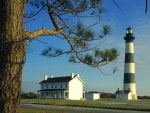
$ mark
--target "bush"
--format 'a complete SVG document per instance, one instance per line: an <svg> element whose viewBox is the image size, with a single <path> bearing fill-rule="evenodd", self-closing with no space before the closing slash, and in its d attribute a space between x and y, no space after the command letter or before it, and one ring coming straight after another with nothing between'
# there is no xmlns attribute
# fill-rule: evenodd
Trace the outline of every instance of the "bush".
<svg viewBox="0 0 150 113"><path fill-rule="evenodd" d="M150 99L150 96L138 96L138 99Z"/></svg>
<svg viewBox="0 0 150 113"><path fill-rule="evenodd" d="M21 94L21 98L24 99L34 99L38 97L38 95L32 92L24 93L23 91Z"/></svg>
<svg viewBox="0 0 150 113"><path fill-rule="evenodd" d="M101 93L101 98L115 98L115 94L109 93Z"/></svg>

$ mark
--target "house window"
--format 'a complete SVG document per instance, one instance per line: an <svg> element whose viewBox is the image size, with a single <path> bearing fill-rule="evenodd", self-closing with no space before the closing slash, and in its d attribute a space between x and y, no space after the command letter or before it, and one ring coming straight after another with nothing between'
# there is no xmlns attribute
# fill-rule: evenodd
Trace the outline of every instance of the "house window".
<svg viewBox="0 0 150 113"><path fill-rule="evenodd" d="M68 96L68 92L65 92L65 98L69 97Z"/></svg>
<svg viewBox="0 0 150 113"><path fill-rule="evenodd" d="M51 86L52 90L53 88L53 83Z"/></svg>
<svg viewBox="0 0 150 113"><path fill-rule="evenodd" d="M68 84L66 82L65 87L66 88L68 88Z"/></svg>
<svg viewBox="0 0 150 113"><path fill-rule="evenodd" d="M48 94L50 93L46 92L46 96L48 96Z"/></svg>
<svg viewBox="0 0 150 113"><path fill-rule="evenodd" d="M62 88L62 82L60 85L60 88Z"/></svg>
<svg viewBox="0 0 150 113"><path fill-rule="evenodd" d="M50 95L51 95L52 98L53 96L53 92L52 91Z"/></svg>
<svg viewBox="0 0 150 113"><path fill-rule="evenodd" d="M55 88L57 88L57 84L55 84Z"/></svg>
<svg viewBox="0 0 150 113"><path fill-rule="evenodd" d="M60 93L62 99L63 96L63 92Z"/></svg>
<svg viewBox="0 0 150 113"><path fill-rule="evenodd" d="M41 87L41 89L44 89L44 84L42 84Z"/></svg>
<svg viewBox="0 0 150 113"><path fill-rule="evenodd" d="M48 89L48 85L46 83L46 89Z"/></svg>
<svg viewBox="0 0 150 113"><path fill-rule="evenodd" d="M40 93L42 94L40 95L45 96L45 93L43 92Z"/></svg>

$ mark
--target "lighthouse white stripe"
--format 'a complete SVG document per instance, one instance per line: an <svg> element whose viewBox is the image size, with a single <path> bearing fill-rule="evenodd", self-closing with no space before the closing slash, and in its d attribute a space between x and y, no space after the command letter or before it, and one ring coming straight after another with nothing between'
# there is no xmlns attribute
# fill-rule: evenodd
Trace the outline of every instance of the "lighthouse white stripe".
<svg viewBox="0 0 150 113"><path fill-rule="evenodd" d="M135 73L135 64L133 63L125 63L124 72L125 73Z"/></svg>
<svg viewBox="0 0 150 113"><path fill-rule="evenodd" d="M125 53L134 53L134 43L132 42L128 42L130 43L126 43Z"/></svg>

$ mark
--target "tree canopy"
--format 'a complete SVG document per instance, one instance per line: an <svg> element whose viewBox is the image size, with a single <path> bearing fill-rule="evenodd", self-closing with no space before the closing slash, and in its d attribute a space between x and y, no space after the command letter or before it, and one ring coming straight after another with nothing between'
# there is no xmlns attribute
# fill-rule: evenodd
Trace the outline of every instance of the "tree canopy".
<svg viewBox="0 0 150 113"><path fill-rule="evenodd" d="M101 30L97 36L94 33L90 28L100 22L100 16L103 11L101 4L101 0L0 0L0 27L1 25L0 34L0 113L20 113L19 109L21 92L21 84L23 67L25 62L26 51L27 41L31 41L41 36L51 36L66 41L69 46L67 50L65 49L55 47L50 47L44 50L41 54L45 56L52 57L56 57L65 54L69 54L70 56L69 62L79 63L81 62L93 67L99 67L108 63L116 59L118 55L117 50L113 48L111 49L101 50L96 46L94 45L93 41L97 42L99 40L103 38L110 33L110 29L108 25L104 25ZM42 26L33 31L24 27L28 22L32 22L40 13L45 13L49 18L49 24L48 28ZM89 18L92 20L98 20L93 23L86 26L83 23L85 18ZM74 24L69 23L68 19L74 20Z"/></svg>
<svg viewBox="0 0 150 113"><path fill-rule="evenodd" d="M113 48L111 49L104 50L100 50L97 45L92 44L105 37L106 37L106 35L110 34L110 27L107 25L103 25L101 31L96 31L100 34L97 35L97 37L91 29L93 26L101 22L100 19L101 14L104 10L104 9L101 4L101 0L49 0L29 0L28 2L28 6L27 10L30 10L30 12L27 12L25 16L25 21L27 21L34 17L40 13L43 13L43 10L49 16L51 24L50 29L51 27L51 34L55 35L59 38L67 41L70 47L70 49L66 50L60 49L62 48L53 47L49 47L43 50L41 54L50 58L59 56L65 54L69 54L70 56L69 61L72 62L77 63L81 62L93 67L98 67L106 64L112 61L117 58L118 54L117 50ZM49 31L42 28L41 34L36 36L49 35L51 35ZM83 21L87 18L90 18L93 23L85 26ZM26 37L30 40L34 39L36 33L29 37L28 36ZM72 25L69 24L70 18L74 21L74 24ZM32 10L31 12L31 7L35 7Z"/></svg>

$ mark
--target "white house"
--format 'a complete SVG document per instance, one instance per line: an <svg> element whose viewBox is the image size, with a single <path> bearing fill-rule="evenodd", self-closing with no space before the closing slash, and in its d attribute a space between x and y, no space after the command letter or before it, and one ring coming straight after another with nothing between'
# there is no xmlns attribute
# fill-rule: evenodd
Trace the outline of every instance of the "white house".
<svg viewBox="0 0 150 113"><path fill-rule="evenodd" d="M86 99L89 100L95 100L100 99L100 93L95 91L89 91L91 92L87 92L85 95Z"/></svg>
<svg viewBox="0 0 150 113"><path fill-rule="evenodd" d="M116 95L116 99L121 99L132 100L132 92L129 90L120 90L118 89L115 94Z"/></svg>
<svg viewBox="0 0 150 113"><path fill-rule="evenodd" d="M79 100L83 99L83 86L84 82L81 79L79 75L80 74L74 75L74 73L72 73L71 76L54 77L47 78L49 77L45 76L44 80L40 82L41 89L39 90L40 96L40 98L49 98L62 99Z"/></svg>

